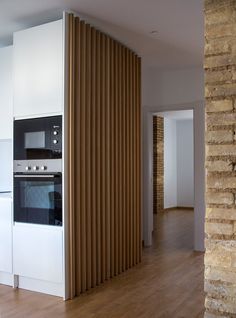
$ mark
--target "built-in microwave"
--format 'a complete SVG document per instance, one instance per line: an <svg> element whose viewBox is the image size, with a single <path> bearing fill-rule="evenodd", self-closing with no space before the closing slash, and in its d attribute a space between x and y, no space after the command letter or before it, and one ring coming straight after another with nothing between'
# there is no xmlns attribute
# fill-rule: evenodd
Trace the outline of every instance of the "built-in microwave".
<svg viewBox="0 0 236 318"><path fill-rule="evenodd" d="M29 160L52 159L62 159L62 116L51 116L53 117L36 118L32 119L14 120L14 160Z"/></svg>

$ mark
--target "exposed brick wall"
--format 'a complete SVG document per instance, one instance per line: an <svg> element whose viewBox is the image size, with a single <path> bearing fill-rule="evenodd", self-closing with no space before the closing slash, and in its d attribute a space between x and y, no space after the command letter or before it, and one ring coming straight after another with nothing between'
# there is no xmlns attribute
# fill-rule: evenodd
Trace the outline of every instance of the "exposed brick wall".
<svg viewBox="0 0 236 318"><path fill-rule="evenodd" d="M206 309L205 318L236 317L236 206L235 202L236 192L236 140L235 136L236 118L236 0L205 0L205 78L206 84L205 88L206 106L206 162L207 176L206 180L207 186L206 200L207 204L205 229L206 237L205 272Z"/></svg>
<svg viewBox="0 0 236 318"><path fill-rule="evenodd" d="M164 208L164 118L156 116L154 116L153 119L153 213L162 212Z"/></svg>

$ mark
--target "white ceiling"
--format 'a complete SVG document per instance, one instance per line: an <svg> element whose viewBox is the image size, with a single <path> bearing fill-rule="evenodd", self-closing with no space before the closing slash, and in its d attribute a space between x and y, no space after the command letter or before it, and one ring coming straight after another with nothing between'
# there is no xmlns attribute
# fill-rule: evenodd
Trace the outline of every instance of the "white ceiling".
<svg viewBox="0 0 236 318"><path fill-rule="evenodd" d="M182 111L171 111L156 113L155 115L166 118L176 120L186 120L193 119L193 110L184 110Z"/></svg>
<svg viewBox="0 0 236 318"><path fill-rule="evenodd" d="M12 32L60 18L63 10L70 9L77 12L102 30L110 34L137 52L143 58L143 62L146 66L171 69L176 68L185 68L203 66L204 28L203 0L0 0L0 45L1 47L12 43ZM153 30L158 30L158 35L152 35L149 33Z"/></svg>

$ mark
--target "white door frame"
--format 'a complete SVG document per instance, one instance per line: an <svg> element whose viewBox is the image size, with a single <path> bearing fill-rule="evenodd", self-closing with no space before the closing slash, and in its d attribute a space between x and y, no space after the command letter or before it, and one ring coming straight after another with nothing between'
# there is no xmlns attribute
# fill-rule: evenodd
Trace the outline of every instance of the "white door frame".
<svg viewBox="0 0 236 318"><path fill-rule="evenodd" d="M191 103L172 105L167 105L147 107L144 106L142 110L142 163L142 185L143 189L142 194L143 194L142 201L143 234L144 246L152 246L153 217L153 129L152 118L154 113L166 111L189 110L193 110L194 114L194 250L199 251L205 251L204 242L205 203L205 138L204 140L205 132L205 106L203 101L199 101Z"/></svg>

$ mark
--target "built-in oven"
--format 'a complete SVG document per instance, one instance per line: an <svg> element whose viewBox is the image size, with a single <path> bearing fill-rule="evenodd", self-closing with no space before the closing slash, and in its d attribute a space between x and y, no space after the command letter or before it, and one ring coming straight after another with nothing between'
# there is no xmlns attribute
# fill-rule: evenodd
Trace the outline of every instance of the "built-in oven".
<svg viewBox="0 0 236 318"><path fill-rule="evenodd" d="M62 226L62 173L53 173L41 174L19 173L14 173L14 221L19 222L37 224L41 224L58 226Z"/></svg>
<svg viewBox="0 0 236 318"><path fill-rule="evenodd" d="M14 221L16 222L62 226L62 142L62 116L54 116L50 117L16 120L14 122Z"/></svg>

